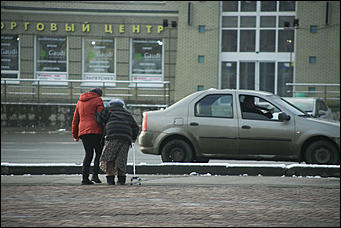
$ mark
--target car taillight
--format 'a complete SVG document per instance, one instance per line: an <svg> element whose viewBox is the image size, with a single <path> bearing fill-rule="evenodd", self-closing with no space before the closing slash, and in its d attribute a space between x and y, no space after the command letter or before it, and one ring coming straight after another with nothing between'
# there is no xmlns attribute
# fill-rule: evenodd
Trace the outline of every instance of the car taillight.
<svg viewBox="0 0 341 228"><path fill-rule="evenodd" d="M144 111L143 116L142 131L147 131L147 113L145 112Z"/></svg>

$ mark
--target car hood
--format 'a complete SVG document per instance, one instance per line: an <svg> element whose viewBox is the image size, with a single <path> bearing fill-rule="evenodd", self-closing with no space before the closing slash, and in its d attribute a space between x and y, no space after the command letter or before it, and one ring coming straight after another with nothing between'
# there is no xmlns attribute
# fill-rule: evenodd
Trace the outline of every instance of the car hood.
<svg viewBox="0 0 341 228"><path fill-rule="evenodd" d="M296 119L296 130L304 132L309 132L312 134L321 135L319 134L325 135L331 137L340 137L340 123L338 122L333 122L325 120L320 119L303 117L297 116Z"/></svg>
<svg viewBox="0 0 341 228"><path fill-rule="evenodd" d="M336 127L340 128L340 122L339 122L335 120L324 119L312 118L307 118L307 120L311 121L317 124L327 125Z"/></svg>

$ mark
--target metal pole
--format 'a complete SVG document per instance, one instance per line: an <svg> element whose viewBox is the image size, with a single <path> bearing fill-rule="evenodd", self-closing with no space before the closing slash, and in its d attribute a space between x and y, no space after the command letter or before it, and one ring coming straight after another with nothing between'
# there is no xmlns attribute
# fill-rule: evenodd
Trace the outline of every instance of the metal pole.
<svg viewBox="0 0 341 228"><path fill-rule="evenodd" d="M138 96L137 86L137 82L135 82L135 102L137 102Z"/></svg>
<svg viewBox="0 0 341 228"><path fill-rule="evenodd" d="M287 39L286 41L287 45L287 48L290 53L290 58L289 56L290 61L289 68L289 74L291 78L293 78L292 69L292 49L291 44L292 46L292 41L291 39ZM295 95L295 87L293 87L293 98Z"/></svg>
<svg viewBox="0 0 341 228"><path fill-rule="evenodd" d="M37 90L37 95L38 103L40 103L40 82L38 79L38 82L37 87L38 85Z"/></svg>
<svg viewBox="0 0 341 228"><path fill-rule="evenodd" d="M72 103L73 97L73 89L72 82L70 82L70 103Z"/></svg>
<svg viewBox="0 0 341 228"><path fill-rule="evenodd" d="M5 103L7 100L7 80L4 80L4 93Z"/></svg>

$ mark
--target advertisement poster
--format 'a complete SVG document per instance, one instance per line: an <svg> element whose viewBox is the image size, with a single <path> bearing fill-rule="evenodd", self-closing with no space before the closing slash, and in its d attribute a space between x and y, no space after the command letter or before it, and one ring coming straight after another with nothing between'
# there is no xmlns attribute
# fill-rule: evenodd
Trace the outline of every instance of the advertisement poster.
<svg viewBox="0 0 341 228"><path fill-rule="evenodd" d="M37 66L36 70L39 72L44 72L44 74L38 73L38 78L44 78L54 80L54 79L58 80L66 78L65 74L55 74L55 72L63 72L66 73L67 71L67 41L66 37L49 37L37 36ZM54 72L54 73L49 74L46 72Z"/></svg>
<svg viewBox="0 0 341 228"><path fill-rule="evenodd" d="M162 45L163 45L162 41L158 40L133 39L132 42L132 81L162 81Z"/></svg>
<svg viewBox="0 0 341 228"><path fill-rule="evenodd" d="M48 73L50 74L42 73L38 73L37 76L38 79L51 80L67 80L67 75L65 74L54 74Z"/></svg>
<svg viewBox="0 0 341 228"><path fill-rule="evenodd" d="M83 79L86 80L112 81L115 80L115 44L114 39L87 38L84 38L84 75Z"/></svg>
<svg viewBox="0 0 341 228"><path fill-rule="evenodd" d="M18 35L1 35L1 69L2 73L1 74L1 78L17 78L18 76L18 70L19 70L18 66L19 66L18 62L19 58L18 43Z"/></svg>

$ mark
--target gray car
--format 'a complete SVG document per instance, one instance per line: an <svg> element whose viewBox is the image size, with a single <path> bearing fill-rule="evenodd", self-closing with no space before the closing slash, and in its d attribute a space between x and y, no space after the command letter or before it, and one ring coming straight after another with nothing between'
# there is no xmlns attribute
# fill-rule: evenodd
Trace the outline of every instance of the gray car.
<svg viewBox="0 0 341 228"><path fill-rule="evenodd" d="M294 161L319 164L340 164L340 123L335 123L312 118L279 96L266 92L250 90L226 90L209 89L203 91L195 92L163 110L145 112L143 116L142 131L138 139L141 151L146 154L161 155L162 162L207 162L211 159L233 159L287 161Z"/></svg>
<svg viewBox="0 0 341 228"><path fill-rule="evenodd" d="M315 97L282 97L300 109L306 112L312 116L312 117L317 118L329 120L334 120L333 115L331 110L328 106L323 100L323 99Z"/></svg>

